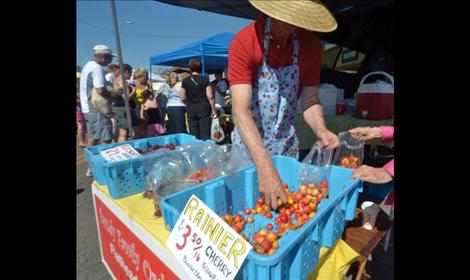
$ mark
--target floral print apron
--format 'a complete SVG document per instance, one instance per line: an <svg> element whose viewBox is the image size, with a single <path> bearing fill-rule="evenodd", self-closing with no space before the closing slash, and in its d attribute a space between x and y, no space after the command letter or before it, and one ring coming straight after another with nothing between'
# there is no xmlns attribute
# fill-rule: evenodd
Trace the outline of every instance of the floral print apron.
<svg viewBox="0 0 470 280"><path fill-rule="evenodd" d="M270 34L270 24L271 20L268 16L266 23L264 35L264 42L262 66L260 67L257 81L253 87L253 91L251 107L251 111L265 146L268 152L271 156L278 155L290 156L298 159L299 153L299 142L295 131L296 123L296 114L299 86L299 77L298 56L299 42L295 33L293 35L293 63L294 64L276 69L271 67L267 63L267 59ZM235 128L233 136L233 144L241 148L246 149L242 141L237 128Z"/></svg>

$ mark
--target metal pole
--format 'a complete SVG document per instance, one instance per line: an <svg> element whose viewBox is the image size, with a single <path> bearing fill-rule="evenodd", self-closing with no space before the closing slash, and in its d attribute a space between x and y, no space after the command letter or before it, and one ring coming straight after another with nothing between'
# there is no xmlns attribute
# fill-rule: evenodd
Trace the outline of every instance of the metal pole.
<svg viewBox="0 0 470 280"><path fill-rule="evenodd" d="M121 48L119 30L117 18L115 0L110 0L111 4L113 19L114 28L114 32L117 48L119 60L121 77L123 85L123 98L125 103L126 117L129 134L129 137L132 139L134 135L132 128L130 110L128 96L128 90L124 67L123 62L123 58Z"/></svg>
<svg viewBox="0 0 470 280"><path fill-rule="evenodd" d="M334 64L332 68L332 70L335 70L337 63L341 55L343 50L343 46L341 46L338 54L336 57Z"/></svg>

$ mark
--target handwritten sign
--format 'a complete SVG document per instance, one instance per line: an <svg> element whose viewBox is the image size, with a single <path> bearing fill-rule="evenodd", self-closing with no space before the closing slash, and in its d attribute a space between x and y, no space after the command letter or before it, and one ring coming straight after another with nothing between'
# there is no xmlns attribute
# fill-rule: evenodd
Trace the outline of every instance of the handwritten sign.
<svg viewBox="0 0 470 280"><path fill-rule="evenodd" d="M218 280L223 279L229 280L234 279L238 271L249 253L253 249L251 245L200 200L192 194L170 235L166 245L181 262L188 273L194 279L198 280L207 279Z"/></svg>
<svg viewBox="0 0 470 280"><path fill-rule="evenodd" d="M119 146L106 150L100 152L100 155L108 162L116 162L133 158L141 157L141 154L135 150L132 146L128 144L124 144L124 145Z"/></svg>

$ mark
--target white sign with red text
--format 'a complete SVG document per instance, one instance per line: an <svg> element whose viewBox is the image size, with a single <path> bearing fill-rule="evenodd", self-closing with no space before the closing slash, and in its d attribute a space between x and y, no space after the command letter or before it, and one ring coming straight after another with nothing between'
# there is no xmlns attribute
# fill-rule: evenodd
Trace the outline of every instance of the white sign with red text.
<svg viewBox="0 0 470 280"><path fill-rule="evenodd" d="M99 152L101 153L100 154L108 163L115 162L131 159L134 158L141 157L141 154L137 151L130 145L129 144L126 144L119 146Z"/></svg>

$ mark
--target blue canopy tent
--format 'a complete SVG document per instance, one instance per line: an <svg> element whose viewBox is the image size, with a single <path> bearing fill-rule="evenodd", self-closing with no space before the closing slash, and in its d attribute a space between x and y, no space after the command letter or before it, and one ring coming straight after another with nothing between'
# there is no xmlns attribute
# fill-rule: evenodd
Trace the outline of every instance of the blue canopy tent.
<svg viewBox="0 0 470 280"><path fill-rule="evenodd" d="M202 65L202 74L227 67L228 63L228 50L230 43L234 36L232 33L225 32L213 36L175 49L162 54L156 55L150 57L150 71L152 74L152 65L187 67L190 59L195 58L199 58Z"/></svg>

